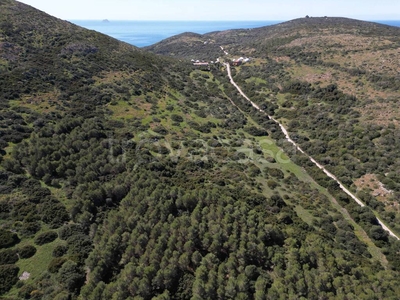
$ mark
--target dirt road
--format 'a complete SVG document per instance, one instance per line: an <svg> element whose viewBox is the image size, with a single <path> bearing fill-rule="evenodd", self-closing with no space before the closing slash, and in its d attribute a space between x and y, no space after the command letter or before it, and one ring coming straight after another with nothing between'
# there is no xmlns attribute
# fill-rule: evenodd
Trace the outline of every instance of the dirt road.
<svg viewBox="0 0 400 300"><path fill-rule="evenodd" d="M231 70L229 64L225 64L229 78L231 83L246 100L250 102L253 107L259 111L265 113L269 119L274 120L280 127L285 136L287 141L288 141L296 147L296 149L305 155L319 168L329 177L337 182L342 190L361 206L364 208L365 204L348 190L338 179L323 166L319 163L312 157L302 150L299 145L290 138L289 134L284 126L271 116L270 116L264 111L256 104L249 99L241 89L234 81L231 75ZM387 231L390 235L394 237L398 240L400 240L400 238L390 230L377 216L376 218L379 223L385 231Z"/></svg>

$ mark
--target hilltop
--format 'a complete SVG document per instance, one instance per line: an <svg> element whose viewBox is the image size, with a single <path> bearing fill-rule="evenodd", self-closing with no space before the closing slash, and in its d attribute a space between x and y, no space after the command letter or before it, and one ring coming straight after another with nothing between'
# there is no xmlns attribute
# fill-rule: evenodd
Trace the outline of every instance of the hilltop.
<svg viewBox="0 0 400 300"><path fill-rule="evenodd" d="M275 25L252 29L214 32L202 35L187 33L170 38L145 48L154 53L189 59L199 59L209 61L215 61L217 57L225 56L220 47L227 49L229 59L245 56L257 58L259 62L267 63L269 59L273 61L274 66L287 73L283 81L296 80L303 80L308 83L327 85L334 82L343 91L361 98L367 98L362 112L366 119L374 119L376 124L382 125L391 120L397 125L400 115L379 99L385 98L394 99L399 86L398 70L400 69L398 51L400 28L376 23L336 17L314 17L297 19ZM377 115L373 115L377 110L381 112Z"/></svg>
<svg viewBox="0 0 400 300"><path fill-rule="evenodd" d="M343 34L347 34L362 37L388 37L396 39L400 28L376 23L345 18L331 17L313 17L296 19L273 25L250 29L236 29L212 32L204 34L197 34L189 32L177 35L145 48L153 53L172 55L177 57L186 58L205 54L220 55L219 46L229 47L232 52L243 52L244 54L265 55L265 51L277 49L283 45L288 44L292 41L309 36L320 37L327 37Z"/></svg>
<svg viewBox="0 0 400 300"><path fill-rule="evenodd" d="M282 298L344 299L396 298L400 292L398 283L400 264L397 254L399 243L380 227L374 214L391 218L390 226L396 230L396 212L387 211L364 191L369 207L360 207L338 189L337 184L311 165L307 157L289 148L278 123L253 108L230 82L223 64L212 65L206 70L194 68L188 55L178 56L181 39L199 39L204 37L188 33L175 37L176 45L167 51L181 59L157 55L50 16L27 5L11 0L0 0L0 294L6 299L274 299ZM215 43L221 62L238 55L251 56L251 61L234 69L233 77L246 93L266 111L284 123L308 151L322 155L342 144L348 161L360 159L356 155L366 155L358 145L365 142L362 125L374 120L361 119L351 104L358 100L336 87L308 84L294 78L291 69L309 60L289 63L293 57L279 59L260 48L258 57L249 45L251 38L242 38L233 31L224 44ZM396 131L388 126L377 136L367 137L388 147L385 151L396 156L396 141L389 143ZM335 161L344 173L336 174L350 185L355 173L329 152L322 162ZM380 180L381 173L397 164L383 165L376 171L367 161L358 168L352 164L361 177L369 167L377 174L368 181ZM296 123L297 113L306 114L304 108L309 109L310 122ZM397 196L396 174L388 176L393 182L393 197ZM198 47L195 54L207 58L212 54ZM341 141L333 128L346 127ZM323 137L331 138L330 131L339 142L327 143ZM356 128L353 149L348 144ZM318 126L326 120L328 131ZM226 58L221 46L230 52ZM294 32L297 25L287 25ZM216 37L225 33L211 33Z"/></svg>

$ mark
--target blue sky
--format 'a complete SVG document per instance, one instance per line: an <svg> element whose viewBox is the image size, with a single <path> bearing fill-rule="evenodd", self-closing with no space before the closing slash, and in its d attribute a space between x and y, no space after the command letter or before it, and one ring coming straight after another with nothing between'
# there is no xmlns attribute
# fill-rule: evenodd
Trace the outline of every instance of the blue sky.
<svg viewBox="0 0 400 300"><path fill-rule="evenodd" d="M73 20L94 19L99 20L103 19L118 20L288 20L306 16L339 16L367 20L400 20L400 0L272 0L70 0L66 1L48 0L22 0L22 2L44 11L61 19Z"/></svg>

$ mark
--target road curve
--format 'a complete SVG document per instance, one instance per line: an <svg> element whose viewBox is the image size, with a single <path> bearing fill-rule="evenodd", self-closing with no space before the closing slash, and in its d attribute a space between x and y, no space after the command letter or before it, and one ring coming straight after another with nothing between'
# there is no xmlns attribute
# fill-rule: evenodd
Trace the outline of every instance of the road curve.
<svg viewBox="0 0 400 300"><path fill-rule="evenodd" d="M323 166L319 163L312 157L302 150L298 144L291 139L288 132L284 126L274 118L270 116L264 111L256 104L250 100L247 96L241 89L234 81L231 75L231 71L229 63L225 63L225 64L230 82L246 100L250 102L253 107L259 111L265 113L269 119L274 120L280 127L285 136L287 141L288 141L296 147L296 149L305 155L319 168L329 177L338 183L340 188L355 201L364 208L365 204L353 194L331 173ZM400 238L391 230L377 217L375 217L383 229L398 240L400 240Z"/></svg>

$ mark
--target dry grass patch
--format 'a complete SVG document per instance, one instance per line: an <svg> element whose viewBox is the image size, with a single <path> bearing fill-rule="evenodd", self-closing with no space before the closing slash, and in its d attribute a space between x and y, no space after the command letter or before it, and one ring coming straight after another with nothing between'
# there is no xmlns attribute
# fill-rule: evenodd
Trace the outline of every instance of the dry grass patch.
<svg viewBox="0 0 400 300"><path fill-rule="evenodd" d="M332 78L332 71L330 70L326 70L319 67L314 68L310 66L304 65L299 66L295 65L287 69L288 71L293 73L293 77L298 80L305 81L310 82L308 83L323 82L331 82Z"/></svg>
<svg viewBox="0 0 400 300"><path fill-rule="evenodd" d="M376 198L378 200L386 205L389 205L388 201L391 195L392 195L392 191L389 190L384 187L383 183L381 183L375 174L367 174L354 181L358 191L359 190L366 189L370 191L370 194Z"/></svg>
<svg viewBox="0 0 400 300"><path fill-rule="evenodd" d="M32 96L27 96L21 99L23 101L14 100L16 101L10 101L10 105L22 106L30 109L37 112L42 113L47 113L55 111L59 111L59 107L63 105L61 103L58 99L58 94L57 90L52 92L36 94Z"/></svg>
<svg viewBox="0 0 400 300"><path fill-rule="evenodd" d="M106 83L113 83L118 80L124 79L131 75L125 72L121 71L113 71L109 72L103 72L98 76L93 77L97 84Z"/></svg>
<svg viewBox="0 0 400 300"><path fill-rule="evenodd" d="M286 56L278 56L280 57L275 57L274 60L279 63L282 62L290 62L291 58L290 60L290 57Z"/></svg>
<svg viewBox="0 0 400 300"><path fill-rule="evenodd" d="M364 107L360 108L354 108L362 114L364 123L368 123L380 125L384 126L388 126L390 124L394 124L398 129L400 126L400 111L398 108L398 104L394 102L380 102L376 101L369 104ZM380 98L386 99L391 97L382 92ZM392 97L396 97L394 94Z"/></svg>
<svg viewBox="0 0 400 300"><path fill-rule="evenodd" d="M385 40L378 38L356 36L351 34L339 34L335 35L329 34L325 36L318 35L318 36L305 37L296 39L284 46L284 48L297 47L306 47L308 51L321 51L321 49L327 49L332 50L334 49L342 51L349 51L353 50L362 51L368 48L374 48L380 46L380 47L388 45L392 43L391 41Z"/></svg>
<svg viewBox="0 0 400 300"><path fill-rule="evenodd" d="M395 76L400 72L400 50L396 49L389 49L372 51L370 50L362 49L354 53L347 53L345 56L341 55L325 55L324 60L325 62L339 63L341 66L349 68L358 68L370 73L382 73L386 75L390 75Z"/></svg>

